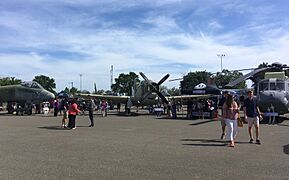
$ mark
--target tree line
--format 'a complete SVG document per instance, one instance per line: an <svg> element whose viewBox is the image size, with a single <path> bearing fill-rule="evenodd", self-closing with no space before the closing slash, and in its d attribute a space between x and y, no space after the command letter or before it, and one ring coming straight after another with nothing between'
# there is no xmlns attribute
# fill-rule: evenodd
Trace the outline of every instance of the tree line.
<svg viewBox="0 0 289 180"><path fill-rule="evenodd" d="M160 88L161 91L165 91L171 95L180 95L181 90L191 90L197 85L201 83L214 84L220 88L224 88L226 84L235 79L243 75L241 72L224 69L222 72L215 73L204 71L200 71L190 72L184 76L182 81L180 81L180 87L178 88L172 87L174 88L168 88L162 85ZM140 82L139 76L135 72L130 72L127 74L123 73L119 74L118 78L115 78L115 83L111 87L112 91L99 90L95 89L92 93L99 94L117 94L115 93L121 94L132 95L132 88L134 84L139 84ZM46 89L51 92L56 93L55 89L56 85L54 78L49 77L44 75L39 75L34 77L33 81L37 82ZM21 84L22 80L14 77L5 77L0 79L0 86ZM66 87L63 91L67 93L76 94L81 92L75 87L70 88ZM243 82L232 88L236 88L241 89L246 88L246 84L247 83ZM263 63L258 66L258 68L265 67L269 66L268 63ZM90 93L88 90L84 90L80 93Z"/></svg>

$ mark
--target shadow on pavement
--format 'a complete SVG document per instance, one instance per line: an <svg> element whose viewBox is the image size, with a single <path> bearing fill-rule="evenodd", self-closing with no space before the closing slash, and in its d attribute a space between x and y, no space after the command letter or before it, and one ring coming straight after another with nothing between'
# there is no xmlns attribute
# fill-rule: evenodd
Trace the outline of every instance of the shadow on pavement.
<svg viewBox="0 0 289 180"><path fill-rule="evenodd" d="M289 125L283 124L277 124L278 126L282 126L289 127Z"/></svg>
<svg viewBox="0 0 289 180"><path fill-rule="evenodd" d="M45 126L41 127L37 127L41 129L56 130L72 130L69 128L63 128L60 126ZM83 127L85 127L90 128L87 126L77 126L76 128Z"/></svg>
<svg viewBox="0 0 289 180"><path fill-rule="evenodd" d="M289 155L289 144L284 146L283 145L283 150L285 154Z"/></svg>
<svg viewBox="0 0 289 180"><path fill-rule="evenodd" d="M182 145L197 146L220 146L218 147L223 146L227 146L228 142L229 141L224 140L214 139L181 139L181 141L188 142L201 142L199 143L194 143L184 144ZM249 144L249 142L245 142L235 141L236 144Z"/></svg>
<svg viewBox="0 0 289 180"><path fill-rule="evenodd" d="M201 142L199 143L194 143L184 144L182 145L193 146L202 146L206 147L211 146L218 147L222 147L227 145L227 142L222 140L210 139L181 139L181 141L186 142Z"/></svg>
<svg viewBox="0 0 289 180"><path fill-rule="evenodd" d="M185 117L178 117L174 118L165 116L157 117L155 114L156 119L163 120L191 120L193 119L189 119Z"/></svg>
<svg viewBox="0 0 289 180"><path fill-rule="evenodd" d="M209 120L204 120L200 122L189 124L193 126L209 123L217 120L211 120L213 119Z"/></svg>
<svg viewBox="0 0 289 180"><path fill-rule="evenodd" d="M71 130L68 128L63 128L59 126L47 126L43 127L37 127L41 129L55 130Z"/></svg>
<svg viewBox="0 0 289 180"><path fill-rule="evenodd" d="M141 114L134 112L130 112L132 113L128 114L124 112L120 112L116 114L116 116L120 116L131 117L139 116Z"/></svg>

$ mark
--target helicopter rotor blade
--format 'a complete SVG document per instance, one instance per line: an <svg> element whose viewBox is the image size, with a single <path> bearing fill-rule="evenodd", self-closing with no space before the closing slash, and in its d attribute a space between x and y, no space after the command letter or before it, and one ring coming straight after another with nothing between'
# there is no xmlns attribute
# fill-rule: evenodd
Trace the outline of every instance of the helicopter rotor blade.
<svg viewBox="0 0 289 180"><path fill-rule="evenodd" d="M263 67L265 68L260 68L253 71L249 73L242 76L241 76L235 80L231 82L224 86L230 87L233 87L242 82L243 81L244 81L250 78L259 73L267 70L273 68L271 67Z"/></svg>

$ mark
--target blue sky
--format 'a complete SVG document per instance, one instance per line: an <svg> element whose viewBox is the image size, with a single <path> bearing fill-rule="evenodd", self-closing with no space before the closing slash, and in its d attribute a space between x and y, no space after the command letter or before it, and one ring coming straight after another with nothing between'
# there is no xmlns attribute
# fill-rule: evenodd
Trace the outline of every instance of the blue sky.
<svg viewBox="0 0 289 180"><path fill-rule="evenodd" d="M289 46L289 2L282 0L254 0L217 0L144 0L140 1L128 0L28 0L1 0L0 5L0 76L13 76L25 80L32 80L34 76L42 74L52 77L56 80L58 91L70 86L69 82L74 82L75 87L79 88L80 80L79 74L82 74L82 89L93 91L93 83L97 84L97 89L109 89L110 83L110 66L114 65L114 77L118 77L118 73L138 72L142 71L150 78L156 81L169 72L172 79L181 77L191 71L208 71L213 72L220 71L220 59L217 54L225 54L223 61L223 68L232 69L254 67L263 62L280 62L289 64L288 50ZM178 86L179 82L165 82L164 85L169 87Z"/></svg>

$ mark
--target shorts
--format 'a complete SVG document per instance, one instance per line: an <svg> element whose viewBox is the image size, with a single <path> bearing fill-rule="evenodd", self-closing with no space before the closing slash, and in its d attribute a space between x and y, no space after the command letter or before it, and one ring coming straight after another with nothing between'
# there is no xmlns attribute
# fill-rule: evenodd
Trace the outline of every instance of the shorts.
<svg viewBox="0 0 289 180"><path fill-rule="evenodd" d="M247 119L248 123L248 127L252 127L254 125L258 127L259 127L259 117L257 116L255 117L248 117Z"/></svg>
<svg viewBox="0 0 289 180"><path fill-rule="evenodd" d="M221 126L224 127L226 126L226 119L222 119L220 120L221 122Z"/></svg>

